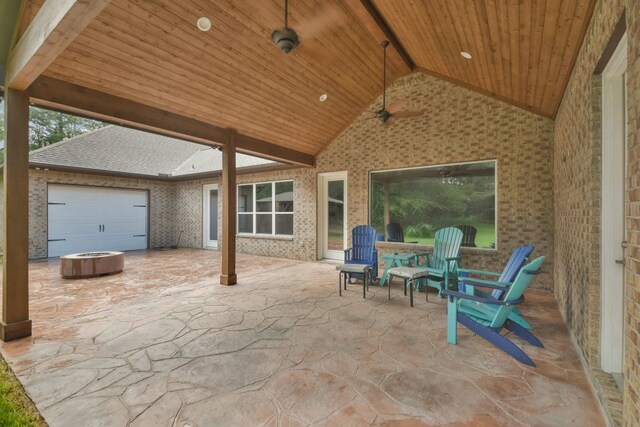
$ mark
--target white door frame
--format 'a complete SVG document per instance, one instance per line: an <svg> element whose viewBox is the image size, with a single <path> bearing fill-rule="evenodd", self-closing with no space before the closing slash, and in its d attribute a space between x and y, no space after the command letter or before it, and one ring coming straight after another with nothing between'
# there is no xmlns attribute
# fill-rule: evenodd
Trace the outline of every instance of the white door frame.
<svg viewBox="0 0 640 427"><path fill-rule="evenodd" d="M203 210L203 248L218 248L218 240L209 240L210 232L209 228L210 220L210 190L218 190L218 198L220 197L220 193L218 189L218 184L207 184L203 186L203 204L202 202Z"/></svg>
<svg viewBox="0 0 640 427"><path fill-rule="evenodd" d="M329 181L344 180L344 239L343 246L345 249L348 241L348 201L347 192L348 186L347 181L348 175L347 171L337 171L339 172L318 173L318 234L317 238L318 244L318 259L329 259L344 260L344 251L328 251L328 244L327 234L328 226L328 212L326 208L328 200L328 185Z"/></svg>
<svg viewBox="0 0 640 427"><path fill-rule="evenodd" d="M627 65L627 36L625 33L602 74L602 160L601 213L601 246L600 255L601 277L601 307L600 350L601 368L606 372L621 373L623 368L624 346L624 308L625 268L624 264L625 254L624 249L626 236L624 210L626 186L626 162L625 158L627 141L626 121L626 87L625 76Z"/></svg>

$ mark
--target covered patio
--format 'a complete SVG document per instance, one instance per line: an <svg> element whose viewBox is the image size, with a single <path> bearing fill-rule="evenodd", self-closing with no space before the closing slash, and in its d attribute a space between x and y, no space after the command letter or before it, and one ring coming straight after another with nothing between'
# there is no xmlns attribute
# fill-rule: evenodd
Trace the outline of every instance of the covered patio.
<svg viewBox="0 0 640 427"><path fill-rule="evenodd" d="M640 425L640 161L640 3L636 0L493 1L255 0L8 0L0 4L0 82L4 111L2 314L0 318L0 349L51 425L91 424L130 425L262 424L552 425ZM355 226L372 223L378 211L377 234L420 206L437 206L438 217L419 211L408 225L421 230L473 225L479 209L466 208L453 215L450 203L436 203L426 190L400 204L391 193L395 174L407 176L429 169L442 184L457 184L447 166L465 167L480 162L492 162L492 184L486 188L486 242L461 251L460 267L501 272L514 249L529 244L546 261L527 293L524 311L546 348L525 347L538 367L525 367L461 327L460 345L446 345L445 305L420 301L413 310L397 289L389 302L384 288L375 287L366 301L356 287L341 298L337 294L337 273L327 260L341 261ZM168 183L161 191L135 178L103 180L66 168L49 174L31 173L29 160L31 106L53 110L207 146L222 151L220 176ZM139 188L147 202L130 206L148 209L146 232L135 233L151 251L127 254L126 269L122 275L75 281L60 280L56 260L31 261L30 253L51 257L48 206L67 203L48 199L49 184L101 188ZM420 253L431 249L426 230L419 240L376 242L379 256L401 252ZM237 174L236 152L283 163L283 169ZM190 248L161 252L174 233L186 236L174 244ZM372 190L376 172L380 178L377 209ZM203 251L210 239L219 252Z"/></svg>
<svg viewBox="0 0 640 427"><path fill-rule="evenodd" d="M182 249L173 251L151 251L128 253L126 270L120 275L71 281L60 279L56 260L30 263L32 314L40 320L33 329L34 340L3 343L1 350L50 425L385 425L561 425L594 426L605 425L551 292L530 291L525 309L547 348L541 349L523 344L538 366L532 369L520 363L464 329L457 347L446 344L445 303L419 301L412 310L398 285L388 302L386 289L375 289L363 300L358 283L338 297L334 265L238 255L238 287L211 286L220 270L221 254L211 251Z"/></svg>

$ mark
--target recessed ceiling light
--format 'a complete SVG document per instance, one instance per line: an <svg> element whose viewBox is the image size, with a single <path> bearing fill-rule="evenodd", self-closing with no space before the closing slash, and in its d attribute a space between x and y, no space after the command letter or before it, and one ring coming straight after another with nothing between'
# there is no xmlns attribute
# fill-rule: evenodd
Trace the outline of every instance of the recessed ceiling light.
<svg viewBox="0 0 640 427"><path fill-rule="evenodd" d="M211 20L208 18L203 16L203 17L198 18L197 22L197 26L200 31L206 32L210 30L212 26Z"/></svg>
<svg viewBox="0 0 640 427"><path fill-rule="evenodd" d="M472 59L472 55L469 52L463 51L459 53L461 54L461 56L466 59Z"/></svg>
<svg viewBox="0 0 640 427"><path fill-rule="evenodd" d="M324 94L321 94L319 98L320 101L323 102L327 100L328 96L325 92Z"/></svg>

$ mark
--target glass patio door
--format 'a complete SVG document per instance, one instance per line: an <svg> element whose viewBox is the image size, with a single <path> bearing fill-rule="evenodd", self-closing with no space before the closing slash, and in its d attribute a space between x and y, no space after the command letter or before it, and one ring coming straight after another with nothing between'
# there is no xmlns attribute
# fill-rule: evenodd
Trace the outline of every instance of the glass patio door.
<svg viewBox="0 0 640 427"><path fill-rule="evenodd" d="M318 240L320 244L321 258L327 259L344 260L344 249L346 248L348 232L347 225L347 208L346 185L347 179L346 172L334 172L334 173L319 174L319 215L320 223L318 228L319 232Z"/></svg>

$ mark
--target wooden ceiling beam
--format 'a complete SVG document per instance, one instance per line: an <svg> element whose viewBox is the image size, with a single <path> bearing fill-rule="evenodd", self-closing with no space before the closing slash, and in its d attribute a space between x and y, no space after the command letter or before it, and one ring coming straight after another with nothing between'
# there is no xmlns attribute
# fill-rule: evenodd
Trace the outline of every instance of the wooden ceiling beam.
<svg viewBox="0 0 640 427"><path fill-rule="evenodd" d="M40 76L29 88L30 101L35 105L110 123L212 146L223 146L227 141L229 129L203 122L199 120L173 113L130 100L45 76ZM310 167L315 166L315 156L245 135L237 133L235 139L237 150L243 153L286 163Z"/></svg>
<svg viewBox="0 0 640 427"><path fill-rule="evenodd" d="M6 73L5 86L17 90L26 90L35 79L42 73L110 2L110 0L48 0L43 5L11 51L8 60Z"/></svg>
<svg viewBox="0 0 640 427"><path fill-rule="evenodd" d="M394 50L401 60L405 67L403 75L410 73L415 70L415 63L401 43L391 28L370 0L346 0L345 2L349 8L363 25L368 29L370 33L380 41L387 39L390 43Z"/></svg>

